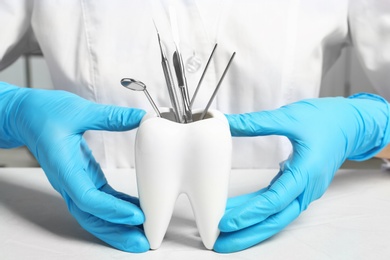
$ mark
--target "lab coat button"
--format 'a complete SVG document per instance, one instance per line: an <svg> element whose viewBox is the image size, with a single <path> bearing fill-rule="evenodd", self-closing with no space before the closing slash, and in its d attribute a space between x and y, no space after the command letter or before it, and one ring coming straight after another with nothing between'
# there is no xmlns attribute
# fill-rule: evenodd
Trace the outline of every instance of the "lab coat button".
<svg viewBox="0 0 390 260"><path fill-rule="evenodd" d="M193 73L197 72L200 68L202 64L202 60L195 54L192 55L192 56L187 59L185 67L188 72Z"/></svg>

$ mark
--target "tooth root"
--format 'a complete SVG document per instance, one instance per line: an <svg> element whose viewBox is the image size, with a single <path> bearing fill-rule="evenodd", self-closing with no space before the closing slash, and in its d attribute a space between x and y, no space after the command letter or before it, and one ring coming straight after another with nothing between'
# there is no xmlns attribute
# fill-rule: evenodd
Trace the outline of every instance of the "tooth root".
<svg viewBox="0 0 390 260"><path fill-rule="evenodd" d="M219 233L218 224L225 211L228 194L228 189L231 161L231 143L228 141L231 140L230 133L226 136L217 131L208 131L209 145L201 153L197 155L196 162L198 160L197 167L193 167L187 171L185 176L191 180L186 187L186 191L191 203L194 213L199 233L206 248L212 250Z"/></svg>
<svg viewBox="0 0 390 260"><path fill-rule="evenodd" d="M138 186L143 188L139 188L140 205L145 215L144 230L145 234L148 239L150 245L150 249L158 249L161 245L171 219L176 201L178 196L177 190L168 185L164 185L165 180L159 181L157 176L152 177L146 178L141 178L137 177ZM164 176L164 172L159 171L160 176ZM153 178L155 179L151 182L149 178Z"/></svg>
<svg viewBox="0 0 390 260"><path fill-rule="evenodd" d="M200 190L196 191L189 192L188 196L192 206L195 217L198 230L202 239L204 245L207 249L212 250L215 242L219 234L218 224L223 215L225 211L227 194L227 189L222 188L228 185L228 184L225 185L224 181L220 181L217 183L213 182L207 183L209 185L204 185ZM215 174L214 172L209 174Z"/></svg>
<svg viewBox="0 0 390 260"><path fill-rule="evenodd" d="M229 126L225 117L222 113L214 111L214 115L219 119L209 119L189 124L179 124L160 118L149 118L145 117L138 130L136 140L136 168L138 189L141 206L146 218L144 225L145 234L149 241L151 249L159 249L169 224L177 198L182 193L186 193L191 203L200 235L204 244L207 249L212 249L219 234L218 225L221 218L224 213L228 194L228 186L231 163L231 139Z"/></svg>
<svg viewBox="0 0 390 260"><path fill-rule="evenodd" d="M177 158L176 151L178 148L173 141L175 137L165 126L160 126L170 121L158 119L156 120L152 119L148 122L142 124L138 130L136 140L136 151L135 155L137 182L140 204L145 216L145 221L143 225L145 234L149 242L151 249L157 249L160 247L168 227L180 189L180 184L181 177L177 168Z"/></svg>

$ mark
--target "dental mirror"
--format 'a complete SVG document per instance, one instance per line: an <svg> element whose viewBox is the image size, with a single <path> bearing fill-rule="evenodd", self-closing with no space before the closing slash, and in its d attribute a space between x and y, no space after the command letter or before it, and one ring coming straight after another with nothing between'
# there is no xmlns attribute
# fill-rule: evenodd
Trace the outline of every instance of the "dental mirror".
<svg viewBox="0 0 390 260"><path fill-rule="evenodd" d="M129 78L124 78L121 80L121 84L122 86L131 90L138 91L143 91L151 104L156 113L158 117L161 117L161 114L157 107L146 88L146 86L143 82L139 81Z"/></svg>

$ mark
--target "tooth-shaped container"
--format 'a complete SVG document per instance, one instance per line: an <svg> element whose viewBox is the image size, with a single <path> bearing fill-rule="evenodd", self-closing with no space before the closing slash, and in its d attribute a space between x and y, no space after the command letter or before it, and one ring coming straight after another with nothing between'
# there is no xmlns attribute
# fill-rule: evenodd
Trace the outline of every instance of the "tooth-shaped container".
<svg viewBox="0 0 390 260"><path fill-rule="evenodd" d="M174 116L171 110L167 108L160 109L162 117L158 117L153 113L146 114L137 130L135 150L136 173L140 204L146 218L144 225L145 234L150 244L151 249L159 248L167 230L178 196L183 193L188 195L195 216L197 227L204 245L208 249L212 249L219 234L218 224L224 213L228 194L229 177L231 168L231 159L232 141L228 121L222 113L215 110L209 110L204 120L198 120L202 111L194 111L193 116L194 122L186 124L177 123L172 120Z"/></svg>

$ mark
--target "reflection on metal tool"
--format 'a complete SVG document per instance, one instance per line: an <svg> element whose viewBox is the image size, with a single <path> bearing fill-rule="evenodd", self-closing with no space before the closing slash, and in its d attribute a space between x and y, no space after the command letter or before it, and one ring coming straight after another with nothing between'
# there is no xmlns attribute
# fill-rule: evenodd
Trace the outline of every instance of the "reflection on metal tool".
<svg viewBox="0 0 390 260"><path fill-rule="evenodd" d="M176 76L181 93L183 102L184 114L185 122L187 123L192 122L192 114L190 106L190 100L189 96L187 83L182 56L179 48L180 46L179 28L178 26L176 12L175 8L172 5L169 9L170 22L173 39L174 44L176 49L173 56L173 63L176 74Z"/></svg>
<svg viewBox="0 0 390 260"><path fill-rule="evenodd" d="M162 46L159 32L156 25L154 24L156 30L161 56L161 63L171 103L174 116L170 120L180 123L189 123L193 122L192 107L207 70L217 47L217 44L215 44L200 78L197 87L191 99L190 97L188 89L183 60L179 47L180 43L179 31L174 8L170 8L170 18L173 40L175 47L175 51L173 55L173 64L178 86L175 86L175 82L173 78L169 62ZM122 86L132 90L144 92L156 113L158 117L162 117L159 110L146 89L146 85L140 81L129 78L123 78L121 81ZM199 120L203 120L207 114L208 110L216 95L236 53L234 52L231 57L214 91L202 114L200 115ZM181 98L178 99L177 88L179 86Z"/></svg>
<svg viewBox="0 0 390 260"><path fill-rule="evenodd" d="M143 91L151 104L156 113L158 117L161 117L161 114L150 95L146 88L146 86L143 82L139 81L129 78L123 78L121 81L121 85L129 89L136 91Z"/></svg>
<svg viewBox="0 0 390 260"><path fill-rule="evenodd" d="M170 68L168 60L163 50L159 33L155 24L154 25L157 33L160 50L161 56L161 63L163 70L164 75L170 99L175 115L176 121L179 122L183 122L183 119L182 114L178 100L176 91L175 86Z"/></svg>
<svg viewBox="0 0 390 260"><path fill-rule="evenodd" d="M177 79L179 88L180 88L183 102L184 112L185 122L187 123L192 122L192 114L189 101L189 97L188 90L185 77L183 64L182 61L179 51L175 51L173 58L174 69L175 69Z"/></svg>
<svg viewBox="0 0 390 260"><path fill-rule="evenodd" d="M234 52L231 57L217 85L207 105L200 117L200 120L204 119L205 115L206 115L209 108L218 91L219 88L228 70L232 61L235 56L235 52Z"/></svg>

